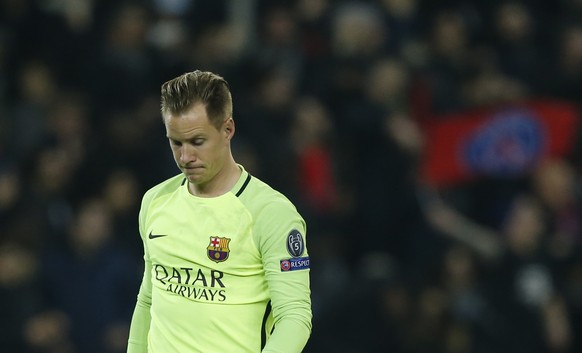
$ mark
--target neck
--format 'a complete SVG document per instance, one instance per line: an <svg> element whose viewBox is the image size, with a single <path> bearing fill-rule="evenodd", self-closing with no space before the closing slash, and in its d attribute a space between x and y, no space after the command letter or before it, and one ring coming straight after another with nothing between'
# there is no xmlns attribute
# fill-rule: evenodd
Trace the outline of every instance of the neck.
<svg viewBox="0 0 582 353"><path fill-rule="evenodd" d="M190 194L201 197L216 197L224 194L230 191L234 186L238 180L242 172L232 157L231 157L219 172L208 182L200 184L189 183L188 187Z"/></svg>

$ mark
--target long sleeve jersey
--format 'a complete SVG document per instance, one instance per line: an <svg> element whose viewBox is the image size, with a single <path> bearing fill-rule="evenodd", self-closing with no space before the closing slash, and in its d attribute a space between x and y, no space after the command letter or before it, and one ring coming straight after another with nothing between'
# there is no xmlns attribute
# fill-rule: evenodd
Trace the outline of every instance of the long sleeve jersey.
<svg viewBox="0 0 582 353"><path fill-rule="evenodd" d="M218 197L206 198L194 196L188 192L188 183L182 175L175 176L150 189L143 198L139 216L139 228L144 247L145 271L131 325L128 353L210 353L214 352L283 353L301 352L311 333L311 308L309 274L309 258L305 239L306 226L304 220L287 198L241 168L241 176L231 191Z"/></svg>

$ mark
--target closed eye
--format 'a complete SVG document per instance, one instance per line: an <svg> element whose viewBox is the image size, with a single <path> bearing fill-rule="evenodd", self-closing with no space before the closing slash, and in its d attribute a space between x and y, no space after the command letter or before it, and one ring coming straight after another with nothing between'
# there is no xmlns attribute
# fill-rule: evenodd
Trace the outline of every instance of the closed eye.
<svg viewBox="0 0 582 353"><path fill-rule="evenodd" d="M181 146L182 144L182 142L176 140L170 139L168 140L170 140L170 144L173 146Z"/></svg>
<svg viewBox="0 0 582 353"><path fill-rule="evenodd" d="M193 140L192 139L191 143L196 146L198 146L202 145L205 141L206 140L199 138L197 138Z"/></svg>

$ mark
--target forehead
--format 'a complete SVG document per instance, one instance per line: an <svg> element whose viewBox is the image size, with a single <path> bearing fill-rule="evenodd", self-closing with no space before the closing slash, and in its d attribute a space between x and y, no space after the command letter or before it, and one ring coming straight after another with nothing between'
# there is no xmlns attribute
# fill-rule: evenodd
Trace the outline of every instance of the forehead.
<svg viewBox="0 0 582 353"><path fill-rule="evenodd" d="M183 113L177 114L168 113L164 115L164 121L168 135L170 136L179 135L186 135L205 132L213 127L208 117L204 105L200 103L195 105L191 108Z"/></svg>

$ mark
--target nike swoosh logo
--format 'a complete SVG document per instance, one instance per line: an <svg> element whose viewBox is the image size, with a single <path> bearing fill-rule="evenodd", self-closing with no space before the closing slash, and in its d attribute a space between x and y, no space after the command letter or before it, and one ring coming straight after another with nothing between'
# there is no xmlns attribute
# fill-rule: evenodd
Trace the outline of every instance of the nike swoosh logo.
<svg viewBox="0 0 582 353"><path fill-rule="evenodd" d="M152 232L150 232L148 237L149 239L153 239L163 237L168 235L166 234L152 234Z"/></svg>

